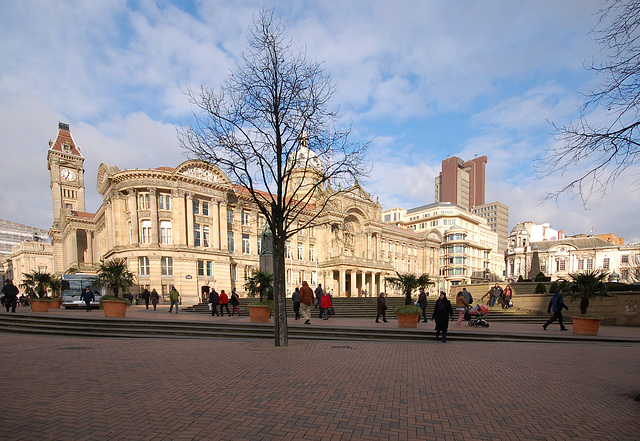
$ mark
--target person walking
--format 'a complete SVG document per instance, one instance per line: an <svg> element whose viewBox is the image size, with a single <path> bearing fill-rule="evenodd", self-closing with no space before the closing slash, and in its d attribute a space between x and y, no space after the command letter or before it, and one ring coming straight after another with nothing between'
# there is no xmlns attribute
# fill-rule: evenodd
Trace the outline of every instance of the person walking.
<svg viewBox="0 0 640 441"><path fill-rule="evenodd" d="M229 299L227 295L224 290L221 290L221 292L219 296L220 312L221 315L224 315L224 309L226 308L227 313L230 318L231 314L228 306L229 302Z"/></svg>
<svg viewBox="0 0 640 441"><path fill-rule="evenodd" d="M311 312L311 308L314 304L314 293L306 281L303 281L302 286L300 290L300 300L301 304L300 307L302 316L305 320L304 324L310 325Z"/></svg>
<svg viewBox="0 0 640 441"><path fill-rule="evenodd" d="M318 285L315 290L316 303L315 305L320 308L319 314L319 318L323 318L323 312L324 312L321 305L321 299L324 292L321 284L318 284Z"/></svg>
<svg viewBox="0 0 640 441"><path fill-rule="evenodd" d="M473 298L472 294L468 291L467 290L465 286L462 291L465 300L470 306L473 302Z"/></svg>
<svg viewBox="0 0 640 441"><path fill-rule="evenodd" d="M332 300L328 293L324 292L321 297L321 307L324 312L324 320L328 320L330 317L330 309L332 306Z"/></svg>
<svg viewBox="0 0 640 441"><path fill-rule="evenodd" d="M385 293L381 292L378 297L377 300L377 310L376 323L379 323L379 319L381 315L383 318L383 322L387 322L386 315L387 306L386 304Z"/></svg>
<svg viewBox="0 0 640 441"><path fill-rule="evenodd" d="M85 302L86 307L86 311L89 312L92 310L91 302L95 301L95 296L93 292L94 291L91 291L90 287L87 286L81 294L81 300Z"/></svg>
<svg viewBox="0 0 640 441"><path fill-rule="evenodd" d="M456 309L458 313L457 327L458 326L462 326L462 321L464 317L465 313L467 307L470 306L465 299L462 291L459 291L456 297Z"/></svg>
<svg viewBox="0 0 640 441"><path fill-rule="evenodd" d="M174 304L176 309L176 314L178 313L179 293L176 289L174 285L172 287L169 294L170 302L171 302L170 306L169 313L171 313L173 309Z"/></svg>
<svg viewBox="0 0 640 441"><path fill-rule="evenodd" d="M219 316L218 308L219 300L219 295L215 289L216 288L213 288L209 295L209 302L211 305L211 315Z"/></svg>
<svg viewBox="0 0 640 441"><path fill-rule="evenodd" d="M422 318L425 324L427 321L427 317L426 313L427 307L427 296L424 290L425 289L421 287L420 289L419 287L419 294L417 302L422 311Z"/></svg>
<svg viewBox="0 0 640 441"><path fill-rule="evenodd" d="M238 316L241 316L241 313L238 308L240 303L240 300L235 288L232 288L230 303L232 306L232 314L230 315L235 315L236 311L238 314Z"/></svg>
<svg viewBox="0 0 640 441"><path fill-rule="evenodd" d="M14 313L16 312L17 302L19 292L18 288L14 285L10 279L7 279L5 284L2 289L2 293L4 294L5 300L4 304L7 312L11 309L11 312Z"/></svg>
<svg viewBox="0 0 640 441"><path fill-rule="evenodd" d="M292 294L293 307L295 316L295 320L298 320L300 317L300 292L298 287L297 286Z"/></svg>
<svg viewBox="0 0 640 441"><path fill-rule="evenodd" d="M546 330L548 326L556 320L558 320L559 326L560 324L561 331L567 331L568 329L564 326L562 313L562 309L569 309L564 302L561 288L560 290L559 288L556 293L554 293L548 305L548 314L553 310L553 316L543 325L543 329Z"/></svg>
<svg viewBox="0 0 640 441"><path fill-rule="evenodd" d="M146 309L149 309L150 297L150 292L145 288L142 294L142 297L145 303Z"/></svg>
<svg viewBox="0 0 640 441"><path fill-rule="evenodd" d="M496 281L494 288L493 286L481 299L482 300L488 296L489 296L489 302L488 306L491 307L495 306L496 302L498 298L502 297L503 293L502 289Z"/></svg>
<svg viewBox="0 0 640 441"><path fill-rule="evenodd" d="M512 300L512 291L510 285L507 285L504 290L503 294L504 298L504 302L503 309L508 309L513 305Z"/></svg>
<svg viewBox="0 0 640 441"><path fill-rule="evenodd" d="M151 301L154 311L158 310L157 309L157 306L159 302L159 295L155 288L151 291L150 295Z"/></svg>
<svg viewBox="0 0 640 441"><path fill-rule="evenodd" d="M435 337L438 338L442 332L442 343L447 343L446 337L448 330L448 325L449 319L453 320L453 310L450 301L446 297L445 292L441 291L438 299L435 304L434 311L432 315L432 320L435 320L436 327L435 328Z"/></svg>

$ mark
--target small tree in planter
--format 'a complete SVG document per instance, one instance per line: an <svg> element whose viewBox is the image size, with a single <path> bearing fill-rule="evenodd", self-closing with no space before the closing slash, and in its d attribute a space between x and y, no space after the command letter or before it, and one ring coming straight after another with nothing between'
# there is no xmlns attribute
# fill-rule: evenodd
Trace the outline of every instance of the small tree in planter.
<svg viewBox="0 0 640 441"><path fill-rule="evenodd" d="M105 315L111 315L104 306L114 301L125 305L118 305L119 311L115 316L124 316L123 310L126 311L126 307L130 304L130 300L119 297L120 291L125 291L134 284L134 275L128 269L126 260L122 258L113 258L101 264L98 271L98 279L96 285L102 288L106 288L111 291L114 295L103 295L100 300L101 307L105 310Z"/></svg>
<svg viewBox="0 0 640 441"><path fill-rule="evenodd" d="M413 291L419 288L426 288L431 285L436 285L430 278L428 274L423 274L419 276L410 273L406 274L401 274L396 271L397 277L386 277L385 280L398 288L402 289L405 296L405 305L412 305L412 298L411 296Z"/></svg>
<svg viewBox="0 0 640 441"><path fill-rule="evenodd" d="M546 285L543 283L538 283L538 284L535 289L535 293L539 294L543 294L547 292Z"/></svg>
<svg viewBox="0 0 640 441"><path fill-rule="evenodd" d="M413 328L417 327L419 317L422 312L421 308L417 306L413 305L403 305L395 309L395 312L398 317L398 327L406 327Z"/></svg>
<svg viewBox="0 0 640 441"><path fill-rule="evenodd" d="M247 280L245 287L250 297L260 296L260 300L259 307L266 307L268 311L265 321L264 317L258 318L257 316L258 312L255 307L249 306L250 315L251 321L262 322L268 322L271 312L274 308L273 295L273 275L270 273L256 270Z"/></svg>
<svg viewBox="0 0 640 441"><path fill-rule="evenodd" d="M60 279L50 273L34 271L25 275L23 281L20 286L30 293L34 293L39 298L44 298L46 294L47 289L51 287L54 298L58 297L61 284Z"/></svg>
<svg viewBox="0 0 640 441"><path fill-rule="evenodd" d="M580 300L580 309L581 315L572 317L574 330L574 333L586 335L597 335L602 317L594 315L587 314L587 310L591 299L614 296L615 294L608 292L605 282L609 274L608 271L598 270L587 271L580 273L576 273L570 274L571 281L567 297L573 300Z"/></svg>

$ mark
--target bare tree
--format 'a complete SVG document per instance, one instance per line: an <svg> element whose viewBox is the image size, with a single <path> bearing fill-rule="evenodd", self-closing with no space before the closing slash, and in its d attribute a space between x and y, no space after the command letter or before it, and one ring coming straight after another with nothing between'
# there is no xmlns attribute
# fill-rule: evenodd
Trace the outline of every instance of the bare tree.
<svg viewBox="0 0 640 441"><path fill-rule="evenodd" d="M607 7L599 11L600 20L595 32L599 35L597 40L606 54L606 60L600 63L592 62L588 68L606 77L600 86L585 96L585 101L581 107L578 121L566 126L555 126L557 139L562 142L562 146L551 150L538 164L540 175L547 176L558 173L563 174L570 169L584 168L581 173L558 191L549 194L547 198L553 198L563 193L572 192L578 194L585 203L594 192L606 194L607 190L624 171L639 163L640 157L640 0L609 0Z"/></svg>
<svg viewBox="0 0 640 441"><path fill-rule="evenodd" d="M350 130L334 131L331 124L337 115L329 110L329 104L335 90L329 75L323 71L321 64L307 60L305 50L292 48L292 42L285 42L283 24L275 21L272 11L262 10L253 23L247 52L242 54L240 64L217 92L203 87L197 92L189 89L188 94L195 111L193 124L178 130L181 145L191 156L216 165L228 175L232 182L246 189L264 217L273 235L274 279L275 346L284 346L288 344L285 304L285 241L302 229L308 228L339 193L350 188L360 176L365 176L364 157L368 144L356 144L349 141Z"/></svg>

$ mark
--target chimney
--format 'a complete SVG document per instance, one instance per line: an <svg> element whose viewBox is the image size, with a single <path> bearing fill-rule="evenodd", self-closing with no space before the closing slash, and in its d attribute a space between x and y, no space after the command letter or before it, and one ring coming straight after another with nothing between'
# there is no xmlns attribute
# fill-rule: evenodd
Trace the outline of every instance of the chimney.
<svg viewBox="0 0 640 441"><path fill-rule="evenodd" d="M59 122L59 126L58 124L59 130L61 130L70 131L69 124L67 123Z"/></svg>

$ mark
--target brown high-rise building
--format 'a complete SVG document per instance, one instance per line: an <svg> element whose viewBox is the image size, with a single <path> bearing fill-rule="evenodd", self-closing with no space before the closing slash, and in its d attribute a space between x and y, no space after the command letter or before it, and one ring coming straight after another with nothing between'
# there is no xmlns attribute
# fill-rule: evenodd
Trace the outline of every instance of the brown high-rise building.
<svg viewBox="0 0 640 441"><path fill-rule="evenodd" d="M465 162L456 156L452 156L442 161L442 170L435 182L435 198L436 202L450 202L461 206L470 211L475 207L485 203L485 165L487 161L487 156L482 156Z"/></svg>

